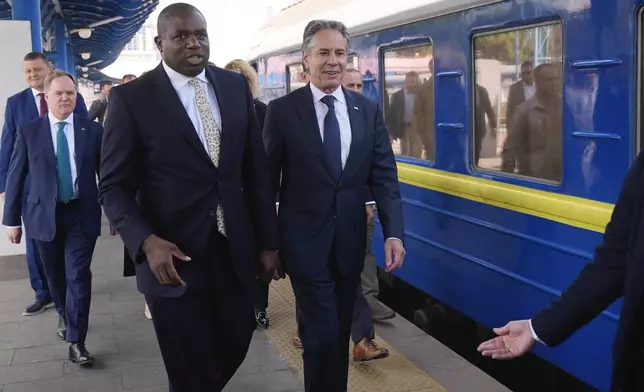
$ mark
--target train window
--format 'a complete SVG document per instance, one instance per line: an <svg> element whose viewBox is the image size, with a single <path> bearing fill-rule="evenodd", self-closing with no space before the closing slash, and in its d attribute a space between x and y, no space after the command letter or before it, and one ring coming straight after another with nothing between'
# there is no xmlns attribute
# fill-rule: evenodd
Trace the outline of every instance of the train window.
<svg viewBox="0 0 644 392"><path fill-rule="evenodd" d="M359 69L358 56L357 54L349 54L347 58L347 69Z"/></svg>
<svg viewBox="0 0 644 392"><path fill-rule="evenodd" d="M303 76L304 71L304 67L302 63L296 63L287 66L288 90L290 92L302 87L306 85L306 82Z"/></svg>
<svg viewBox="0 0 644 392"><path fill-rule="evenodd" d="M562 177L562 100L561 96L562 76L562 32L560 22L474 36L473 41L474 65L475 72L473 94L474 109L471 123L473 136L472 153L474 166L481 169L506 172L549 181L560 182Z"/></svg>
<svg viewBox="0 0 644 392"><path fill-rule="evenodd" d="M392 48L383 52L384 76L383 102L385 103L385 118L392 142L393 151L396 155L434 161L434 119L433 58L432 48L431 44Z"/></svg>

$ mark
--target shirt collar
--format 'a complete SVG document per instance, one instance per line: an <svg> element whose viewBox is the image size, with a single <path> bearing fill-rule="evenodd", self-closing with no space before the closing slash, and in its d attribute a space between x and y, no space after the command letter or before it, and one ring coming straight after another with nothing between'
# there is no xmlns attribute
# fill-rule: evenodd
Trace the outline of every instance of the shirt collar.
<svg viewBox="0 0 644 392"><path fill-rule="evenodd" d="M314 99L314 103L318 102L324 97L330 94L326 94L311 83L309 83ZM343 90L340 85L331 95L339 102L346 106L346 101L345 96Z"/></svg>
<svg viewBox="0 0 644 392"><path fill-rule="evenodd" d="M73 114L72 112L68 117L61 121L62 120L58 120L56 117L55 118L51 112L48 112L48 116L50 124L53 126L60 122L64 122L70 125L73 125L73 119L74 121Z"/></svg>
<svg viewBox="0 0 644 392"><path fill-rule="evenodd" d="M38 94L42 93L44 93L33 88L30 88L31 91L35 99L38 95Z"/></svg>
<svg viewBox="0 0 644 392"><path fill-rule="evenodd" d="M181 74L176 71L166 64L165 61L162 61L162 65L165 71L169 78L171 83L175 90L180 89L186 85L192 78ZM198 80L205 83L209 83L206 77L205 72L205 68L200 74L196 76Z"/></svg>

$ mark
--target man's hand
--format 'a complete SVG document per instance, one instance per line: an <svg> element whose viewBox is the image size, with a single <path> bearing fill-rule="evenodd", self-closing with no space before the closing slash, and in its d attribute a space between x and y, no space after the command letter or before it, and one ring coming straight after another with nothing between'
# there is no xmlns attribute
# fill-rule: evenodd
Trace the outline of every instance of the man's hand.
<svg viewBox="0 0 644 392"><path fill-rule="evenodd" d="M395 239L387 239L384 245L384 249L386 272L391 272L402 267L403 262L404 258L406 252L404 248L401 240Z"/></svg>
<svg viewBox="0 0 644 392"><path fill-rule="evenodd" d="M173 256L183 261L189 261L192 259L187 256L174 244L152 234L147 237L143 243L142 250L146 255L150 268L160 283L166 285L180 285L185 286L185 284L179 276L174 265Z"/></svg>
<svg viewBox="0 0 644 392"><path fill-rule="evenodd" d="M502 360L516 358L524 355L530 351L536 342L533 336L528 320L522 320L520 321L513 321L500 328L495 328L494 331L499 336L484 342L479 345L478 350L482 355Z"/></svg>
<svg viewBox="0 0 644 392"><path fill-rule="evenodd" d="M372 205L366 205L367 222L370 223L375 219L375 205L371 204Z"/></svg>
<svg viewBox="0 0 644 392"><path fill-rule="evenodd" d="M21 241L22 233L22 229L23 228L20 227L16 228L7 228L7 233L9 241L14 244L19 244Z"/></svg>
<svg viewBox="0 0 644 392"><path fill-rule="evenodd" d="M263 250L259 252L259 258L262 266L262 270L261 277L265 282L269 282L272 280L278 280L286 277L282 269L278 253L274 251Z"/></svg>

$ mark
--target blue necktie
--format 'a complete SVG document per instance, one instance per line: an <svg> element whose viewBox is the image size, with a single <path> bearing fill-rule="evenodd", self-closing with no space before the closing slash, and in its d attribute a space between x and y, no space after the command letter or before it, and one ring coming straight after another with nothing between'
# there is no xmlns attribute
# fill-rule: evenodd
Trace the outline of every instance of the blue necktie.
<svg viewBox="0 0 644 392"><path fill-rule="evenodd" d="M66 136L64 131L66 124L65 122L58 122L57 125L58 129L57 134L57 177L58 191L57 195L60 202L67 203L73 198L73 185L69 149Z"/></svg>
<svg viewBox="0 0 644 392"><path fill-rule="evenodd" d="M337 182L339 180L342 172L341 147L340 128L334 109L334 102L335 98L331 95L327 95L320 100L329 108L324 120L324 146L329 162L332 175Z"/></svg>

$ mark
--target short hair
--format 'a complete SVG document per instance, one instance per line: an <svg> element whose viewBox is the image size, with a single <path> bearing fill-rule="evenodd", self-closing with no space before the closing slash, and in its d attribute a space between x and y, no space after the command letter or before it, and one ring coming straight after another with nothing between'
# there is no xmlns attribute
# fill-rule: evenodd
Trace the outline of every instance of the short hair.
<svg viewBox="0 0 644 392"><path fill-rule="evenodd" d="M534 68L533 63L531 60L525 60L527 61L523 61L520 67L520 68L524 68L529 67Z"/></svg>
<svg viewBox="0 0 644 392"><path fill-rule="evenodd" d="M541 78L540 77L541 75L544 70L548 68L551 68L556 70L557 67L554 64L550 63L543 63L539 65L533 70L533 71L535 79Z"/></svg>
<svg viewBox="0 0 644 392"><path fill-rule="evenodd" d="M73 81L76 90L77 86L77 82L73 75L65 71L59 70L54 70L45 78L44 85L44 91L49 91L50 88L52 83L55 79L63 77L67 77Z"/></svg>
<svg viewBox="0 0 644 392"><path fill-rule="evenodd" d="M100 82L100 87L103 88L106 86L112 86L113 84L113 82L109 80L105 80Z"/></svg>
<svg viewBox="0 0 644 392"><path fill-rule="evenodd" d="M414 71L409 71L405 76L406 79L411 78L418 78L419 76L418 72Z"/></svg>
<svg viewBox="0 0 644 392"><path fill-rule="evenodd" d="M136 76L133 74L127 74L123 76L121 80L123 82L128 79L136 79Z"/></svg>
<svg viewBox="0 0 644 392"><path fill-rule="evenodd" d="M304 30L303 36L302 49L307 54L311 52L313 45L313 38L318 32L326 30L335 30L341 34L345 40L347 50L349 50L351 38L347 28L342 22L330 20L324 20L321 19L317 20L313 20L308 23Z"/></svg>
<svg viewBox="0 0 644 392"><path fill-rule="evenodd" d="M43 53L39 52L29 52L24 56L23 61L32 61L37 60L39 59L44 61L49 67L49 61L48 59Z"/></svg>
<svg viewBox="0 0 644 392"><path fill-rule="evenodd" d="M241 74L245 77L249 84L253 98L257 99L259 95L260 91L260 87L259 78L256 72L246 61L240 59L236 59L231 61L224 67L225 69L237 72Z"/></svg>
<svg viewBox="0 0 644 392"><path fill-rule="evenodd" d="M157 35L163 36L167 28L167 25L170 20L180 14L186 14L190 12L196 12L200 14L205 20L204 16L199 9L192 5L187 3L175 3L169 5L160 12L157 21Z"/></svg>
<svg viewBox="0 0 644 392"><path fill-rule="evenodd" d="M348 73L356 73L360 75L361 77L362 75L362 74L358 69L354 68L347 68L346 71Z"/></svg>

